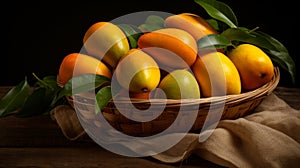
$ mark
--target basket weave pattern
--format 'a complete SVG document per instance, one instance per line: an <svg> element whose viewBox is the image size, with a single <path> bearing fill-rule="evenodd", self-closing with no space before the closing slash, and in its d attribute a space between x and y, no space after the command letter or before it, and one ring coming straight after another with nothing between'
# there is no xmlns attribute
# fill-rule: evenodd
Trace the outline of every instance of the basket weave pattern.
<svg viewBox="0 0 300 168"><path fill-rule="evenodd" d="M208 111L212 112L216 111L223 110L221 120L228 119L236 119L252 113L253 111L263 100L267 96L274 90L279 82L280 76L279 68L275 66L275 74L270 82L257 89L236 95L227 95L224 97L215 97L195 99L183 101L179 100L165 100L156 99L146 100L122 100L118 101L118 109L112 100L101 112L110 125L116 129L126 134L134 136L147 136L156 134L163 131L171 125L174 126L174 121L178 115L179 110L183 107L185 113L198 111L196 119L190 131L191 132L201 130L208 115ZM76 109L78 115L86 122L93 124L97 127L101 127L102 125L98 119L97 121L97 116L102 114L95 114L95 100L90 98L93 97L87 93L86 95L74 96L68 96L67 99L72 107ZM120 113L119 109L129 112L132 108L127 105L130 104L141 110L148 109L151 104L154 110L139 114L144 117L159 116L152 120L145 122L140 122L129 119ZM178 132L182 132L181 128L189 122L192 122L183 118L175 126L173 131ZM157 114L155 108L159 109L163 106L165 106L164 110L161 114ZM208 120L212 122L212 123L218 121L212 118Z"/></svg>

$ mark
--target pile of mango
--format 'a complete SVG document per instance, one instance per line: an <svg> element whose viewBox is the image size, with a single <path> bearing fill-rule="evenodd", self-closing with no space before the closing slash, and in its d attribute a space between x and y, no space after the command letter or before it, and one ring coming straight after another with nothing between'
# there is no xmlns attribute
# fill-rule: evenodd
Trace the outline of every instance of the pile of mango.
<svg viewBox="0 0 300 168"><path fill-rule="evenodd" d="M211 34L219 34L208 21L198 15L191 13L181 13L163 18L155 16L148 16L160 19L160 25L150 30L148 26L143 24L136 27L124 24L117 25L111 22L104 21L95 23L88 28L83 38L83 44L84 52L72 53L65 56L60 65L58 76L58 80L61 86L64 86L72 77L85 74L94 74L107 77L115 80L120 88L118 96L122 96L122 93L129 93L131 98L145 98L190 99L197 99L203 97L219 96L233 94L237 94L258 88L270 81L274 75L274 67L271 60L268 55L259 48L251 44L241 44L230 50L218 49L203 49L198 47L201 39Z"/></svg>

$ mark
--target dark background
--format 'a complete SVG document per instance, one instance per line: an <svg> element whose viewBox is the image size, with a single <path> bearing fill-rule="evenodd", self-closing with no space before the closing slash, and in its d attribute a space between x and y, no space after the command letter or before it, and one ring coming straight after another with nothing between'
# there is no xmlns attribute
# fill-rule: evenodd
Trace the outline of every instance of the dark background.
<svg viewBox="0 0 300 168"><path fill-rule="evenodd" d="M141 11L161 11L175 14L183 12L189 12L198 14L204 17L207 17L206 13L203 8L192 0L135 1L131 0L123 1L99 1L66 2L64 1L59 2L51 1L23 2L17 2L11 1L1 7L9 12L1 12L2 42L1 71L0 85L16 85L27 76L29 82L33 81L32 71L40 77L57 74L60 63L64 56L72 52L79 52L82 46L83 35L89 26L98 21L109 21L124 15ZM280 1L258 0L245 1L237 0L222 0L232 8L238 19L239 25L251 29L259 26L260 30L274 37L285 45L296 64L297 70L296 84L292 85L291 80L287 73L281 71L281 75L280 86L296 87L300 87L299 74L300 69L297 45L298 28L296 27L297 21L297 7L296 2L288 2L284 3Z"/></svg>

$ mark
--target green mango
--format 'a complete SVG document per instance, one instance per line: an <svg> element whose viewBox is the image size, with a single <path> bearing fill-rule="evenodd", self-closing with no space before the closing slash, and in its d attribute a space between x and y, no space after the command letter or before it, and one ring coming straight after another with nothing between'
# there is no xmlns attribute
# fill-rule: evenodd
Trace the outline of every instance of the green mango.
<svg viewBox="0 0 300 168"><path fill-rule="evenodd" d="M189 71L185 69L178 69L171 72L164 77L161 81L158 87L159 88L164 92L167 99L199 99L200 97L200 89L196 79L193 74ZM157 92L156 96L157 98L161 98L162 96L162 92Z"/></svg>

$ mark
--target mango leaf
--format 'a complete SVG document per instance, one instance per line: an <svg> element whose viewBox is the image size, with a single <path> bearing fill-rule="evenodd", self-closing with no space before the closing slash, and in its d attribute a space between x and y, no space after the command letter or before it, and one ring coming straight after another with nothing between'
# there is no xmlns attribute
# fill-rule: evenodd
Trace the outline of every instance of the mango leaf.
<svg viewBox="0 0 300 168"><path fill-rule="evenodd" d="M198 50L203 49L214 49L225 48L230 45L231 45L231 41L229 39L222 35L218 34L210 34L200 38L197 42Z"/></svg>
<svg viewBox="0 0 300 168"><path fill-rule="evenodd" d="M45 76L45 77L41 79L34 73L33 72L33 76L37 79L37 83L36 81L35 86L43 88L46 88L54 90L58 89L57 80L57 76Z"/></svg>
<svg viewBox="0 0 300 168"><path fill-rule="evenodd" d="M145 23L145 24L152 25L156 25L162 27L164 27L164 19L161 17L157 15L150 15L146 18Z"/></svg>
<svg viewBox="0 0 300 168"><path fill-rule="evenodd" d="M275 51L273 50L266 50L265 52L271 57L272 61L276 64L281 68L289 73L292 80L292 83L295 84L295 80L296 72L295 64L291 57L290 57L288 53Z"/></svg>
<svg viewBox="0 0 300 168"><path fill-rule="evenodd" d="M110 82L111 80L111 79L101 75L89 74L82 74L84 75L73 76L63 87L59 92L57 97L53 100L52 104L53 104L60 99L65 96L69 96L71 95L80 93L92 90L97 88L106 83Z"/></svg>
<svg viewBox="0 0 300 168"><path fill-rule="evenodd" d="M124 32L127 38L131 48L137 48L138 46L137 47L137 42L139 38L143 33L135 26L130 24L118 24L117 26Z"/></svg>
<svg viewBox="0 0 300 168"><path fill-rule="evenodd" d="M229 28L222 32L221 35L225 36L227 38L232 41L236 41L245 43L249 43L257 46L263 48L271 50L276 50L276 47L268 40L261 36L259 36L256 34L247 29L242 27L237 27L239 28Z"/></svg>
<svg viewBox="0 0 300 168"><path fill-rule="evenodd" d="M111 86L105 86L103 87L98 91L96 95L96 99L97 105L95 106L96 108L96 114L102 110L103 110L103 109L112 98L111 90Z"/></svg>
<svg viewBox="0 0 300 168"><path fill-rule="evenodd" d="M30 117L36 115L42 114L47 112L52 108L51 103L54 98L61 88L58 86L57 81L57 77L55 76L45 76L45 77L41 79L36 75L33 73L34 77L38 80L35 84L35 88L31 94L28 97L24 103L23 107L20 109L16 115L16 117Z"/></svg>
<svg viewBox="0 0 300 168"><path fill-rule="evenodd" d="M161 29L163 27L156 25L146 24L142 24L138 27L143 33L150 32Z"/></svg>
<svg viewBox="0 0 300 168"><path fill-rule="evenodd" d="M45 88L37 88L29 95L21 109L20 109L16 115L16 117L29 117L45 113L48 109L51 102L53 98L53 96L47 96L46 93L47 89Z"/></svg>
<svg viewBox="0 0 300 168"><path fill-rule="evenodd" d="M164 24L164 19L162 17L155 15L149 15L146 19L144 23L138 26L138 27L141 31L145 33L146 32L150 32L161 29L165 27Z"/></svg>
<svg viewBox="0 0 300 168"><path fill-rule="evenodd" d="M206 19L206 20L215 30L220 31L220 28L217 20L213 19Z"/></svg>
<svg viewBox="0 0 300 168"><path fill-rule="evenodd" d="M27 81L27 79L25 79L16 86L11 89L1 98L0 103L0 117L2 117L6 116L12 112L13 112L19 109L23 104L27 98L30 93L30 87Z"/></svg>
<svg viewBox="0 0 300 168"><path fill-rule="evenodd" d="M195 0L196 3L203 7L208 14L213 18L220 21L225 23L231 28L235 28L238 26L236 17L235 16L233 12L229 6L221 2L204 0Z"/></svg>

